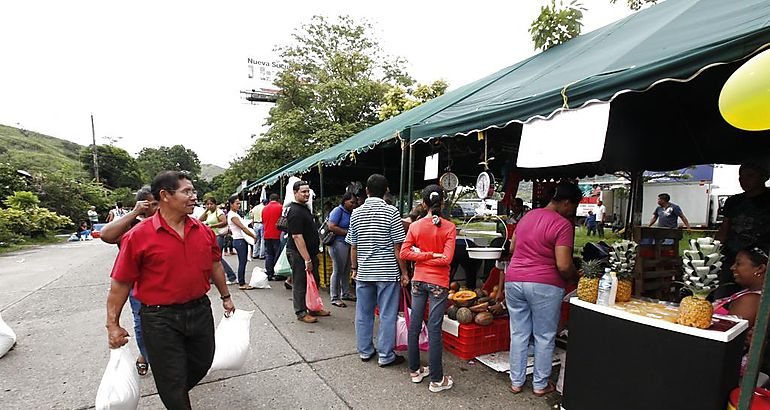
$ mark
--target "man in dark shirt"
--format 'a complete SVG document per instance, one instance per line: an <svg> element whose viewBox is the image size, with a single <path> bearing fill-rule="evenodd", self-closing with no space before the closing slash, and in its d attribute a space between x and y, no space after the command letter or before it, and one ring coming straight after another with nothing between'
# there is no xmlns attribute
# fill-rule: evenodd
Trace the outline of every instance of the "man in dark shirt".
<svg viewBox="0 0 770 410"><path fill-rule="evenodd" d="M153 365L153 374L160 398L168 409L191 409L188 392L208 373L214 354L214 322L209 300L206 295L210 288L209 280L213 280L220 294L226 315L231 314L235 309L225 282L224 271L220 260L221 254L214 232L196 219L190 217L196 203L196 193L190 180L185 174L175 171L165 171L156 176L151 185L153 196L159 200L159 211L121 237L121 248L111 274L112 280L107 302L107 329L110 348L117 348L127 343L128 332L119 325L120 313L134 282L134 296L143 304L140 311L144 341Z"/></svg>
<svg viewBox="0 0 770 410"><path fill-rule="evenodd" d="M287 217L289 238L287 244L286 253L292 270L293 284L293 306L298 320L307 323L313 323L317 322L316 316L329 316L330 312L326 310L314 311L309 311L305 303L307 282L307 274L312 274L318 287L319 280L319 271L318 256L320 244L320 240L316 224L307 204L310 198L310 187L307 181L298 181L293 185L294 200L289 206Z"/></svg>

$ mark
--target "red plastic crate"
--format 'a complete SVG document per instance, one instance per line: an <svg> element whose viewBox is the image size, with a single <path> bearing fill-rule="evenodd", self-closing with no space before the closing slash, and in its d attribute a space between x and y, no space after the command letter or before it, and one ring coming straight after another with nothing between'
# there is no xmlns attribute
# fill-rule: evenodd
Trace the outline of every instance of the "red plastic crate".
<svg viewBox="0 0 770 410"><path fill-rule="evenodd" d="M482 326L474 324L459 324L458 337L443 331L443 345L446 350L463 360L470 360L480 355L498 352L509 349L510 343L509 321L508 317L496 318L490 326Z"/></svg>

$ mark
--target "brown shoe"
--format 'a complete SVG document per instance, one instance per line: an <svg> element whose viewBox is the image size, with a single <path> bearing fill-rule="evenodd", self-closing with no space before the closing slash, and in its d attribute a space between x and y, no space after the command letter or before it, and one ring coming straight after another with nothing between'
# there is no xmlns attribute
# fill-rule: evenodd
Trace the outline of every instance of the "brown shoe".
<svg viewBox="0 0 770 410"><path fill-rule="evenodd" d="M331 314L331 312L327 310L322 310L318 311L308 311L309 314L313 316L319 317L324 316L330 316Z"/></svg>
<svg viewBox="0 0 770 410"><path fill-rule="evenodd" d="M319 320L314 317L308 314L305 315L301 317L298 317L298 320L305 323L315 323Z"/></svg>

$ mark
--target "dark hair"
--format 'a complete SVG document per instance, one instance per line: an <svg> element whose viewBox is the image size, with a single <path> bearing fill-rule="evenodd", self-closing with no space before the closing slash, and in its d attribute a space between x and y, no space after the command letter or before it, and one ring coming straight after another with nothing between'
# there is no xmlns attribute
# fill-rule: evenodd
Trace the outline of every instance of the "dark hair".
<svg viewBox="0 0 770 410"><path fill-rule="evenodd" d="M658 195L658 198L662 199L667 202L669 202L671 197L670 196L668 193L662 193Z"/></svg>
<svg viewBox="0 0 770 410"><path fill-rule="evenodd" d="M583 194L579 187L575 184L570 182L561 182L556 185L555 189L554 194L551 200L553 202L557 202L561 201L566 200L573 204L579 204Z"/></svg>
<svg viewBox="0 0 770 410"><path fill-rule="evenodd" d="M345 192L343 195L341 200L340 203L342 205L347 201L356 198L354 194L351 192Z"/></svg>
<svg viewBox="0 0 770 410"><path fill-rule="evenodd" d="M179 171L163 171L156 175L151 184L151 190L155 199L160 199L160 190L171 191L176 190L179 186L179 181L186 179L186 180L191 181L188 175Z"/></svg>
<svg viewBox="0 0 770 410"><path fill-rule="evenodd" d="M367 180L366 187L370 196L382 198L387 191L388 183L386 177L380 174L372 174Z"/></svg>
<svg viewBox="0 0 770 410"><path fill-rule="evenodd" d="M767 180L770 176L770 171L767 166L764 162L758 159L753 159L745 161L741 165L741 167L751 169L759 173L763 180Z"/></svg>
<svg viewBox="0 0 770 410"><path fill-rule="evenodd" d="M123 207L123 203L121 201L117 201L119 202L116 202L116 206L117 208L121 208Z"/></svg>
<svg viewBox="0 0 770 410"><path fill-rule="evenodd" d="M240 200L239 199L238 195L233 195L228 198L228 204L232 205L236 200Z"/></svg>
<svg viewBox="0 0 770 410"><path fill-rule="evenodd" d="M437 226L441 225L440 215L444 197L444 192L442 188L434 183L424 188L422 192L422 199L428 210L430 210L433 214L433 224Z"/></svg>
<svg viewBox="0 0 770 410"><path fill-rule="evenodd" d="M148 186L142 186L137 192L135 196L135 200L138 201L147 200L151 200L155 199L150 187Z"/></svg>
<svg viewBox="0 0 770 410"><path fill-rule="evenodd" d="M260 201L263 205L266 205L268 203L268 199L264 199Z"/></svg>
<svg viewBox="0 0 770 410"><path fill-rule="evenodd" d="M279 199L279 195L276 193L271 193L269 199L271 201L278 201Z"/></svg>
<svg viewBox="0 0 770 410"><path fill-rule="evenodd" d="M522 198L518 198L518 197L514 199L514 203L519 205L523 207L524 206L524 202Z"/></svg>
<svg viewBox="0 0 770 410"><path fill-rule="evenodd" d="M767 265L768 263L768 246L766 245L754 244L742 249L740 252L744 252L755 266L762 265L762 264Z"/></svg>
<svg viewBox="0 0 770 410"><path fill-rule="evenodd" d="M421 218L425 217L427 213L427 209L425 207L422 203L420 203L413 208L407 216L412 222L413 222Z"/></svg>
<svg viewBox="0 0 770 410"><path fill-rule="evenodd" d="M214 204L217 204L217 201L215 197L210 195L206 197L204 201L204 204L210 202Z"/></svg>
<svg viewBox="0 0 770 410"><path fill-rule="evenodd" d="M308 186L310 185L309 182L302 180L295 182L293 186L293 190L294 192L298 192L300 190L301 186Z"/></svg>

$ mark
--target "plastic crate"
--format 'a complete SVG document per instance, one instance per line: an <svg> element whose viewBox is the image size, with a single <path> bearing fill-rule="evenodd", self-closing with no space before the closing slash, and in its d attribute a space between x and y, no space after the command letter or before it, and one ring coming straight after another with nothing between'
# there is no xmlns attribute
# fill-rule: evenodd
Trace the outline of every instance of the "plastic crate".
<svg viewBox="0 0 770 410"><path fill-rule="evenodd" d="M508 317L496 318L490 326L482 326L474 324L460 324L458 330L458 336L455 336L445 331L443 333L443 345L446 350L463 360L469 360L481 355L507 350L509 349L510 343L509 320Z"/></svg>

